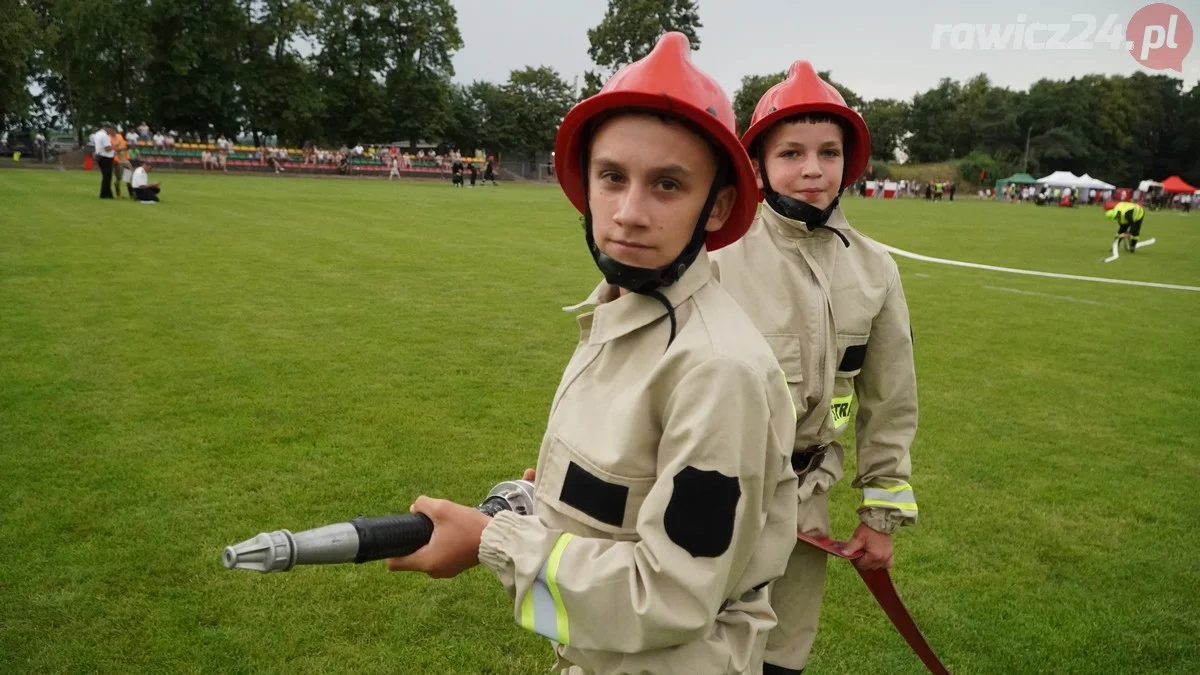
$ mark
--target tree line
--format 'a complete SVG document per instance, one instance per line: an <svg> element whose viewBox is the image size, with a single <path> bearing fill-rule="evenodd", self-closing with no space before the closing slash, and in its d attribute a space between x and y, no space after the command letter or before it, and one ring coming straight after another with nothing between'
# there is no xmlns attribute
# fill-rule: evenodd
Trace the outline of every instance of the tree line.
<svg viewBox="0 0 1200 675"><path fill-rule="evenodd" d="M1200 179L1200 86L1184 92L1181 80L1162 75L1135 74L1128 76L1087 75L1066 80L1040 79L1023 92L995 86L984 73L962 83L945 77L937 85L906 100L884 99L865 100L824 71L823 75L865 119L872 133L872 158L890 161L898 149L913 163L924 163L957 160L963 168L963 177L974 181L983 170L986 184L1020 170L1042 175L1058 170L1087 173L1110 182L1129 186L1142 179L1179 174L1194 183ZM740 128L745 129L759 96L785 76L784 71L768 75L744 77L735 100Z"/></svg>
<svg viewBox="0 0 1200 675"><path fill-rule="evenodd" d="M647 54L663 31L676 30L686 33L698 49L701 24L696 0L610 0L602 21L588 32L589 54L595 65L578 87L547 66L513 70L505 83L454 83L453 54L464 46L451 0L0 0L0 121L4 126L75 127L82 134L101 120L148 122L192 136L244 133L289 144L428 140L458 147L531 155L551 149L559 120L576 101L595 92L613 71ZM873 158L889 162L901 150L912 163L957 160L992 179L1023 168L1037 174L1064 169L1122 183L1179 173L1194 183L1200 179L1200 86L1184 92L1180 79L1137 73L1130 76L1089 75L1068 80L1039 80L1023 92L995 86L985 74L962 83L948 78L907 100L864 99L841 83L832 82L871 125ZM746 128L756 100L785 73L745 76L734 100L741 130Z"/></svg>

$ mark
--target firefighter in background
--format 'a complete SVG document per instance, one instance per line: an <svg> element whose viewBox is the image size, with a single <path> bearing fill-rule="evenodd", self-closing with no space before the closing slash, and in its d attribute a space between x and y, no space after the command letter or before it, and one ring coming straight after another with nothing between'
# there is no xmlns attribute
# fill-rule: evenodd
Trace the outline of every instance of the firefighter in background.
<svg viewBox="0 0 1200 675"><path fill-rule="evenodd" d="M1106 218L1117 221L1118 226L1117 239L1124 239L1126 248L1131 253L1135 253L1145 214L1144 207L1134 202L1123 201L1118 203L1112 208L1105 212Z"/></svg>
<svg viewBox="0 0 1200 675"><path fill-rule="evenodd" d="M785 79L762 96L742 140L755 164L765 201L747 236L712 256L720 282L747 312L774 349L800 410L792 465L801 481L797 507L800 532L819 537L830 535L827 492L843 475L844 448L838 440L848 428L853 400L857 398L856 432L857 474L852 484L863 491L858 524L847 550L866 552L856 564L867 569L889 568L893 562L892 533L916 521L917 507L909 479L911 468L909 450L917 429L917 392L909 314L897 267L883 247L851 227L839 206L840 193L857 179L868 162L871 137L864 121L829 83L822 81L808 61L796 61ZM824 586L827 555L803 542L795 547L785 576L773 585L772 603L780 622L768 637L764 675L798 673L804 669L817 629Z"/></svg>
<svg viewBox="0 0 1200 675"><path fill-rule="evenodd" d="M579 307L592 309L578 318L581 339L556 392L538 459L534 513L523 517L507 510L489 519L474 508L422 497L412 506L435 523L431 542L411 556L389 560L389 568L451 577L480 562L496 574L512 598L517 623L555 642L560 667L572 673L759 673L767 631L775 624L767 586L783 572L795 543L797 478L789 463L797 413L771 348L737 304L713 279L708 253L740 239L753 219L758 195L750 162L737 136L732 105L716 81L692 66L687 37L667 32L648 56L616 73L596 95L577 104L562 121L556 143L556 174L566 196L583 215L586 245L605 279Z"/></svg>

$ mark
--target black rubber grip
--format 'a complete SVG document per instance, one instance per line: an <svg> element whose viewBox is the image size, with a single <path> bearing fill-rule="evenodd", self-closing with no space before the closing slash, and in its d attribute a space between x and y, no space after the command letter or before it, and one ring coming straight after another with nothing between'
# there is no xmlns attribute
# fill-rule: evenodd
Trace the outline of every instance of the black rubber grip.
<svg viewBox="0 0 1200 675"><path fill-rule="evenodd" d="M358 552L353 562L359 563L409 555L427 544L432 536L434 528L431 520L423 514L413 513L378 517L360 517L351 521L357 532L359 539Z"/></svg>

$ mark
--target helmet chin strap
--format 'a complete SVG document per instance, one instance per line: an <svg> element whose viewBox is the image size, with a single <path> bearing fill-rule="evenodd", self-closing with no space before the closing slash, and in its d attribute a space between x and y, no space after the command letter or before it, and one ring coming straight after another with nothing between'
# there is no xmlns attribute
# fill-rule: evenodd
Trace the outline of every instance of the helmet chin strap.
<svg viewBox="0 0 1200 675"><path fill-rule="evenodd" d="M759 170L762 180L765 200L771 208L784 217L804 223L811 230L818 228L828 229L841 239L847 249L850 245L845 235L837 229L827 225L828 220L840 202L840 197L845 188L839 189L838 194L825 209L818 208L806 202L778 193L771 187L767 171L767 164L765 154L761 149L758 153L759 165Z"/></svg>
<svg viewBox="0 0 1200 675"><path fill-rule="evenodd" d="M707 233L706 227L721 186L725 183L727 167L725 162L718 162L718 169L689 241L674 261L660 268L644 268L623 264L600 250L594 238L592 213L587 199L589 190L588 173L589 165L586 141L581 156L581 173L585 197L584 224L586 242L595 263L609 284L656 299L666 308L670 323L669 347L676 335L677 322L673 307L660 289L667 287L679 280L698 256L705 244Z"/></svg>

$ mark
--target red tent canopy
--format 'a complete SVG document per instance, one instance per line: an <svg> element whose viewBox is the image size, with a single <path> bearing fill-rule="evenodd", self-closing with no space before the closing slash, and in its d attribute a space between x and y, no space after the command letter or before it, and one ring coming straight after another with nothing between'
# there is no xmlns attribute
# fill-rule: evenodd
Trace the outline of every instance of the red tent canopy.
<svg viewBox="0 0 1200 675"><path fill-rule="evenodd" d="M1174 175L1162 181L1162 187L1163 191L1171 193L1187 193L1189 194L1197 192L1197 188L1190 185L1177 175Z"/></svg>

